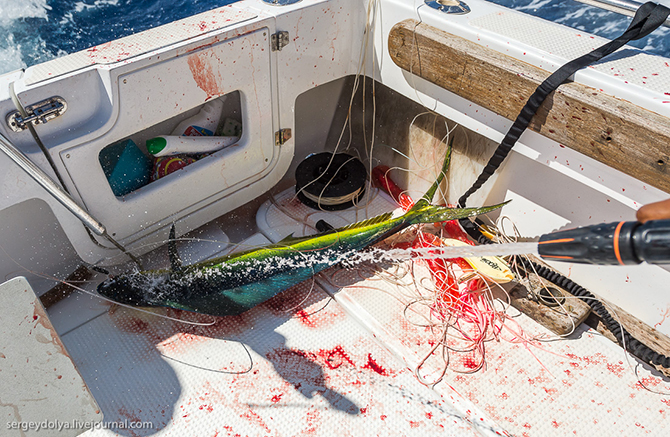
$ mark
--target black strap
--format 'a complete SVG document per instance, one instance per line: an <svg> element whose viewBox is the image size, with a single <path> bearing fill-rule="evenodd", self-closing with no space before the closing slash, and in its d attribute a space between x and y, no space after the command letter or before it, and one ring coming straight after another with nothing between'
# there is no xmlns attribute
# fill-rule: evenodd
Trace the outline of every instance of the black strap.
<svg viewBox="0 0 670 437"><path fill-rule="evenodd" d="M472 187L463 194L458 202L459 206L464 207L469 196L478 190L495 172L507 156L547 96L578 70L587 66L614 52L630 41L639 39L646 36L664 23L670 13L670 8L650 2L648 2L640 6L627 30L618 38L609 42L587 54L567 63L542 82L528 100L515 121Z"/></svg>

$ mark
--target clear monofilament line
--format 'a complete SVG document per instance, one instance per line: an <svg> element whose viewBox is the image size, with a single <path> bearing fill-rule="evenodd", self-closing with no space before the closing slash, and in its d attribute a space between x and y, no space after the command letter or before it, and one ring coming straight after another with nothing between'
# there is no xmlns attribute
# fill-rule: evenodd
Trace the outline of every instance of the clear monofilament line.
<svg viewBox="0 0 670 437"><path fill-rule="evenodd" d="M538 254L538 242L523 242L521 243L491 244L487 245L451 247L444 246L399 250L393 249L386 251L393 259L409 259L413 258L430 259L474 258L472 257L516 255Z"/></svg>
<svg viewBox="0 0 670 437"><path fill-rule="evenodd" d="M520 243L492 244L488 245L451 247L445 246L440 246L420 248L400 249L388 249L374 248L363 251L352 251L344 253L341 257L341 262L347 266L352 267L361 262L392 262L421 259L440 259L471 258L487 256L497 256L538 254L538 242L524 242Z"/></svg>

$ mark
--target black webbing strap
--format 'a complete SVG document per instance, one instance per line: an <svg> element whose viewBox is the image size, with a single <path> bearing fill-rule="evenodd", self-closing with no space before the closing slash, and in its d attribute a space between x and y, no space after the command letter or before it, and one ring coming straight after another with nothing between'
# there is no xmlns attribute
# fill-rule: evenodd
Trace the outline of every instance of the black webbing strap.
<svg viewBox="0 0 670 437"><path fill-rule="evenodd" d="M458 202L459 206L464 207L468 197L478 190L500 166L530 122L540 106L549 94L555 90L566 80L578 70L587 66L614 52L630 41L639 39L646 36L664 23L670 13L670 8L650 2L648 2L640 6L627 30L618 38L609 42L587 54L567 63L542 82L528 100L513 124L476 181L460 198Z"/></svg>

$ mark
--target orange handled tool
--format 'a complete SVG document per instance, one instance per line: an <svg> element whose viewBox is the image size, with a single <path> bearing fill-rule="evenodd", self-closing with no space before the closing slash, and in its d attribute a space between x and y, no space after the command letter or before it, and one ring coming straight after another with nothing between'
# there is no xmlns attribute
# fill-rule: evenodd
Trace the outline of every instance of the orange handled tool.
<svg viewBox="0 0 670 437"><path fill-rule="evenodd" d="M542 235L538 243L538 252L542 258L554 260L562 260L578 263L609 265L615 265L638 264L642 262L653 264L665 264L670 263L670 220L654 220L643 224L633 221L593 225Z"/></svg>

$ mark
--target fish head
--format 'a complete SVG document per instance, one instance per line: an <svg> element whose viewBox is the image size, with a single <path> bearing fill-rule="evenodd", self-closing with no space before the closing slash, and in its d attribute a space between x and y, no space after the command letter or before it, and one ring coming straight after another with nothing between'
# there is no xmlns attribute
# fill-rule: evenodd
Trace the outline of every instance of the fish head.
<svg viewBox="0 0 670 437"><path fill-rule="evenodd" d="M138 279L136 275L121 275L107 280L98 285L97 290L99 294L116 302L128 305L137 306L152 306L149 297L151 294L151 286L144 280Z"/></svg>

